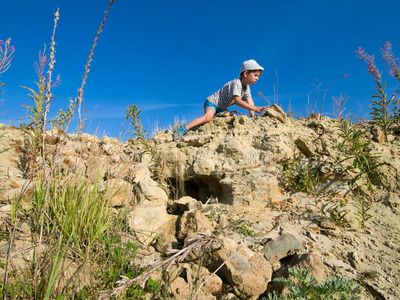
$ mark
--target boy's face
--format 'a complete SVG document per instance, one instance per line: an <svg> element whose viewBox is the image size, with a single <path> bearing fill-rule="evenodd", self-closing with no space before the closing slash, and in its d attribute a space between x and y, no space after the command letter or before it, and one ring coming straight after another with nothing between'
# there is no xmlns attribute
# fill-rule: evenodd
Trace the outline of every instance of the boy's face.
<svg viewBox="0 0 400 300"><path fill-rule="evenodd" d="M246 84L254 85L258 80L261 75L261 71L245 71L243 74L243 83Z"/></svg>

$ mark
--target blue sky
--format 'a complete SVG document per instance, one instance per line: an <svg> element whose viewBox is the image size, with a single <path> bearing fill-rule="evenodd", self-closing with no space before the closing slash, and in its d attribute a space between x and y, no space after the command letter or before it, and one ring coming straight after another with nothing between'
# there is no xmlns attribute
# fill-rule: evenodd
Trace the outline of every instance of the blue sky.
<svg viewBox="0 0 400 300"><path fill-rule="evenodd" d="M291 103L293 111L304 116L307 110L307 99L315 100L317 79L321 84L317 107L319 112L323 94L331 81L341 74L348 73L350 77L338 79L328 90L323 111L327 115L332 113L332 96L348 93L347 111L362 117L369 112L370 95L374 92L374 82L367 72L365 63L356 58L355 51L361 46L370 54L375 53L378 67L384 76L390 95L400 84L386 74L387 69L380 57L379 50L386 41L393 43L393 52L400 58L400 40L399 1L359 1L257 0L149 1L115 0L96 48L84 92L87 122L85 132L118 137L128 125L123 125L124 108L135 103L140 109L144 127L151 133L156 126L163 128L173 123L175 117L189 121L203 114L202 105L206 97L220 88L227 82L237 77L243 60L256 59L265 69L258 83L251 88L256 105L266 105L265 99L257 96L258 91L274 100L274 87L278 86L278 103L286 111ZM62 85L52 89L55 99L51 104L50 117L60 109L66 110L70 96L74 99L81 84L85 66L94 37L108 7L108 0L14 0L2 2L0 12L0 39L5 40L10 37L15 48L14 58L10 69L0 76L0 80L6 84L3 90L0 121L7 124L19 125L19 117L26 121L26 109L20 105L33 105L27 91L20 86L35 88L36 75L33 66L44 44L49 45L54 23L54 14L59 6L60 18L56 32L56 64L53 75L60 75Z"/></svg>

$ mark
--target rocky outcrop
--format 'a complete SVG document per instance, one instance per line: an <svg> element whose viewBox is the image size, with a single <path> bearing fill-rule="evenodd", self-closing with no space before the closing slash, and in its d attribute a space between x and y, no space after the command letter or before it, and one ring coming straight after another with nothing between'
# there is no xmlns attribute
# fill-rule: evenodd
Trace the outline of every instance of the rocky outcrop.
<svg viewBox="0 0 400 300"><path fill-rule="evenodd" d="M273 289L280 290L272 281L278 276L287 276L289 268L294 266L308 270L319 281L324 281L327 277L342 275L356 280L372 270L380 275L375 279L363 278L368 288L362 296L370 300L372 294L395 300L400 294L398 280L400 243L398 232L400 225L400 194L398 185L400 165L400 136L395 132L389 136L389 143L380 144L374 125L367 124L363 130L371 140L369 151L377 154L376 163L385 163L380 168L381 175L373 183L376 199L368 212L373 216L366 230L360 230L356 218L357 210L351 203L349 180L355 175L346 169L346 162L338 164L341 154L337 147L339 136L336 121L326 117L315 116L306 120L287 119L284 123L268 117L248 118L243 116L216 119L190 132L178 143L174 142L169 131L158 134L151 142L159 156L144 155L142 146L106 137L100 138L88 135L67 135L58 129L47 132L45 160L58 164L61 173L67 177L80 176L91 179L99 178L115 210L126 210L128 225L134 234L130 239L154 254L151 261L160 260L165 249L182 250L186 241L200 233L218 238L223 246L218 249L212 249L203 257L196 252L188 256L192 261L177 264L180 273L170 285L174 299L189 299L198 284L197 299L257 299ZM12 209L10 203L22 194L22 203L28 206L32 199L34 182L28 179L26 155L29 150L29 134L19 129L8 127L1 132L0 149L12 148L0 154L0 178L1 188L0 227L6 230ZM321 220L321 212L315 197L288 189L285 179L287 169L295 155L299 156L300 170L311 169L318 174L318 189L334 194L334 203L342 203L347 209L348 227L343 227ZM14 264L21 270L28 266L31 244L27 241L30 227L21 224L19 229L21 233L12 246L6 241L0 241L1 261L10 248L15 254ZM161 169L168 182L161 185L153 178ZM41 164L42 157L38 157L36 163ZM199 270L199 259L204 259Z"/></svg>

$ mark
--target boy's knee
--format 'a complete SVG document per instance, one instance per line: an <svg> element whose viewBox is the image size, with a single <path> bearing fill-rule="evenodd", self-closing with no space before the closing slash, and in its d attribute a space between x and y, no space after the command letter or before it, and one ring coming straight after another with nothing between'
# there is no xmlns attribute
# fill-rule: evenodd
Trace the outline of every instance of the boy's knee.
<svg viewBox="0 0 400 300"><path fill-rule="evenodd" d="M205 115L204 117L204 121L208 123L209 122L213 119L213 116L211 115Z"/></svg>

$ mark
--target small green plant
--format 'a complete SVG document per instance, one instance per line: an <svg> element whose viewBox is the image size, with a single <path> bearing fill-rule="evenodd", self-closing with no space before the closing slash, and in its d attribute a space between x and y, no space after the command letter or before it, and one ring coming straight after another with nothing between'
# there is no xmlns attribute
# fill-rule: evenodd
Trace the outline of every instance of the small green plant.
<svg viewBox="0 0 400 300"><path fill-rule="evenodd" d="M233 225L233 230L237 232L242 236L251 236L254 234L254 230L251 229L253 225L253 222L249 221L242 220L234 224Z"/></svg>
<svg viewBox="0 0 400 300"><path fill-rule="evenodd" d="M127 131L131 134L130 138L134 138L138 139L143 142L145 142L147 138L148 134L143 128L140 116L141 110L138 109L137 105L129 105L125 110L125 122L129 124L133 127L133 129Z"/></svg>
<svg viewBox="0 0 400 300"><path fill-rule="evenodd" d="M371 206L371 202L376 200L375 190L373 186L373 182L378 181L380 175L378 168L384 163L375 163L379 156L373 154L369 149L370 142L367 142L364 133L361 129L359 124L356 124L347 119L341 119L339 123L338 127L341 140L338 145L338 149L345 155L337 161L341 164L348 161L352 163L345 165L345 169L351 171L354 175L350 182L350 188L352 189L353 205L357 208L356 217L361 229L366 229L366 222L373 216L368 213ZM363 189L363 180L366 181L366 187L369 193L366 193Z"/></svg>
<svg viewBox="0 0 400 300"><path fill-rule="evenodd" d="M372 193L375 200L375 193L371 183L378 179L380 174L376 169L383 164L374 163L379 156L372 154L368 147L371 143L366 141L363 131L355 124L348 120L343 120L339 124L339 136L342 140L338 145L338 149L344 153L344 158L342 158L337 162L340 164L349 160L353 163L345 167L356 174L351 181L351 186L355 186L360 179L364 178L367 182L367 187Z"/></svg>
<svg viewBox="0 0 400 300"><path fill-rule="evenodd" d="M49 99L51 95L49 86L57 85L58 81L51 83L50 72L47 72L47 76L44 75L47 63L48 63L48 57L45 53L46 48L44 51L39 53L39 60L35 64L35 72L37 73L39 81L37 82L38 92L28 87L23 87L31 93L29 96L34 101L34 105L31 106L27 105L21 105L26 108L32 114L28 116L31 121L26 127L26 129L29 134L29 143L27 152L25 153L26 157L25 160L28 161L28 167L24 172L29 175L32 180L35 172L37 159L43 152L42 146L43 138L43 130L45 126L45 118L49 103Z"/></svg>
<svg viewBox="0 0 400 300"><path fill-rule="evenodd" d="M292 159L284 166L284 183L287 189L298 191L309 191L309 185L313 180L313 175L310 174L309 168L303 169L301 165L301 155L296 146L294 146L293 155Z"/></svg>
<svg viewBox="0 0 400 300"><path fill-rule="evenodd" d="M355 218L359 222L360 228L365 230L367 221L373 217L370 213L369 215L369 210L371 209L371 205L370 201L367 201L365 196L360 192L356 192L353 196L354 202L354 206L355 206L357 210Z"/></svg>
<svg viewBox="0 0 400 300"><path fill-rule="evenodd" d="M306 270L302 270L295 268L289 269L289 274L294 278L276 278L274 281L289 289L289 293L285 295L280 295L276 292L269 294L267 299L272 300L300 300L298 299L311 300L354 300L361 299L359 295L361 292L359 284L352 280L345 277L332 277L323 282L318 283L312 275Z"/></svg>
<svg viewBox="0 0 400 300"><path fill-rule="evenodd" d="M325 220L329 221L337 226L342 227L348 224L348 222L345 217L348 213L345 202L339 202L333 199L332 196L328 195L319 189L317 185L318 181L317 172L314 168L310 168L307 166L302 166L300 162L302 157L297 153L297 149L295 147L293 156L284 169L286 186L295 191L300 192L305 192L314 198L314 202L313 205L320 215L319 220Z"/></svg>
<svg viewBox="0 0 400 300"><path fill-rule="evenodd" d="M68 123L68 120L71 118L74 101L70 97L69 102L68 110L64 111L61 109L59 110L57 114L51 122L51 126L54 127L58 127L64 129L65 131Z"/></svg>
<svg viewBox="0 0 400 300"><path fill-rule="evenodd" d="M372 279L372 280L376 279L378 275L376 271L372 270L370 271L366 271L362 273L362 278L367 279Z"/></svg>
<svg viewBox="0 0 400 300"><path fill-rule="evenodd" d="M386 82L382 85L382 83L377 81L376 84L376 88L377 92L372 95L372 103L370 107L373 110L370 114L373 120L382 128L384 135L384 140L388 143L388 135L392 127L393 122L393 118L391 114L391 104L395 99L394 95L388 100L385 92Z"/></svg>
<svg viewBox="0 0 400 300"><path fill-rule="evenodd" d="M333 202L333 199L329 198L329 199L324 201L319 197L317 196L313 205L321 216L321 217L317 218L322 221L328 221L332 223L337 226L342 227L347 225L348 223L347 219L345 218L349 211L346 208L346 203L343 201Z"/></svg>
<svg viewBox="0 0 400 300"><path fill-rule="evenodd" d="M294 152L292 159L289 162L284 168L284 172L285 176L284 182L287 188L294 191L299 192L306 192L307 194L311 194L314 187L315 187L317 179L316 180L315 170L306 166L302 166L301 161L301 155L295 147Z"/></svg>

